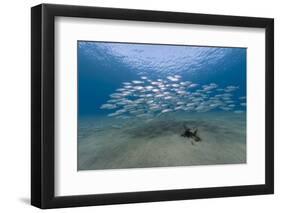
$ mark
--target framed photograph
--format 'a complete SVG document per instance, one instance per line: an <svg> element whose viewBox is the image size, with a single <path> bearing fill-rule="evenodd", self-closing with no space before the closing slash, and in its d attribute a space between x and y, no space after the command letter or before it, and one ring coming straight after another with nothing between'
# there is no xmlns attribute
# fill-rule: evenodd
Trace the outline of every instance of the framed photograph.
<svg viewBox="0 0 281 213"><path fill-rule="evenodd" d="M43 4L31 8L32 93L31 188L31 204L40 208L51 208L162 201L267 194L273 194L274 187L274 20L269 18L244 17L155 11Z"/></svg>

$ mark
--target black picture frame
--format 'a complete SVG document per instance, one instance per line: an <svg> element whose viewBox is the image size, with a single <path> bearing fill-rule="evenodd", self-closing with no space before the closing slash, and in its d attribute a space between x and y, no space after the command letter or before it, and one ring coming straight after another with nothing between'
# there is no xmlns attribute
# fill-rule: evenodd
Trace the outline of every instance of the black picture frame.
<svg viewBox="0 0 281 213"><path fill-rule="evenodd" d="M31 112L31 204L42 209L52 208L84 206L114 204L147 202L175 200L237 196L268 194L274 193L274 20L270 18L263 18L217 15L155 11L107 8L97 7L74 6L46 4L42 4L31 8ZM154 22L191 24L244 27L259 28L264 28L266 33L265 64L266 105L265 152L265 184L257 185L231 186L207 188L169 190L137 192L122 193L102 194L64 196L56 197L54 194L55 184L54 180L55 176L54 163L55 123L55 116L54 53L54 21L57 16L109 19Z"/></svg>

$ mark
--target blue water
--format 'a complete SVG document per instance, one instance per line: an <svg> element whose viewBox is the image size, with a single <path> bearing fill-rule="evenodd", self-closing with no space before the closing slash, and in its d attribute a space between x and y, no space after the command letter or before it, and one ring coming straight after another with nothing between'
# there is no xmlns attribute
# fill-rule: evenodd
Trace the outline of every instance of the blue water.
<svg viewBox="0 0 281 213"><path fill-rule="evenodd" d="M78 41L78 118L78 156L77 160L78 170L139 168L227 164L246 163L246 60L247 48L237 48L172 45L143 44ZM188 129L193 131L201 140L197 140L184 134Z"/></svg>
<svg viewBox="0 0 281 213"><path fill-rule="evenodd" d="M111 99L110 95L117 92L116 90L122 88L124 82L131 82L134 80L141 80L141 77L145 76L154 81L158 79L167 79L167 76L180 76L180 82L189 81L199 85L198 89L205 85L213 83L219 86L217 88L225 88L228 86L234 86L239 88L232 92L232 99L236 102L236 106L230 111L246 111L245 107L239 105L239 97L246 97L246 60L247 48L232 48L177 45L136 44L132 43L118 43L104 42L78 41L78 99L79 117L99 115L107 115L115 110L101 109L101 106ZM215 91L213 95L221 93Z"/></svg>

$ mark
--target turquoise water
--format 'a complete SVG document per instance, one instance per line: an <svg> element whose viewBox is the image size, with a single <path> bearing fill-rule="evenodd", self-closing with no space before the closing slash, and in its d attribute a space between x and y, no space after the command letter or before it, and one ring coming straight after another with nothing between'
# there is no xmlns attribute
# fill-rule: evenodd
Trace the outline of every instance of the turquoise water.
<svg viewBox="0 0 281 213"><path fill-rule="evenodd" d="M173 166L207 165L237 163L246 163L246 48L231 48L173 45L121 43L82 41L78 41L78 169L107 169ZM195 143L189 138L180 137L186 127L198 129L198 134L202 139L202 143ZM209 157L201 158L208 153Z"/></svg>

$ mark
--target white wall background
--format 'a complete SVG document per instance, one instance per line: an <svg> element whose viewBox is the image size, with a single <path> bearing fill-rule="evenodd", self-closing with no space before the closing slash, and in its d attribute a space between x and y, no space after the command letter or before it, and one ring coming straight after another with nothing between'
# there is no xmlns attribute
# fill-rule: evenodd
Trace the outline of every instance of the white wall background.
<svg viewBox="0 0 281 213"><path fill-rule="evenodd" d="M39 212L40 210L29 205L30 189L30 7L43 2L35 0L23 1L19 0L1 1L0 20L1 31L0 36L0 96L1 100L0 109L0 139L1 143L0 156L1 173L0 178L0 212ZM280 11L281 5L278 0L251 1L241 0L230 1L222 0L198 0L194 1L182 0L121 0L117 1L111 0L104 1L100 0L55 0L51 1L45 0L44 3L75 4L94 6L117 7L141 9L160 10L202 13L234 15L269 17L275 18L275 124L275 191L275 195L255 196L230 198L206 199L187 201L180 201L122 205L118 205L50 210L50 212L125 212L194 212L229 212L277 212L281 207L281 146L279 142L281 138L281 113L281 75L278 71L281 67L279 59L281 52L280 40L281 34L281 15Z"/></svg>

